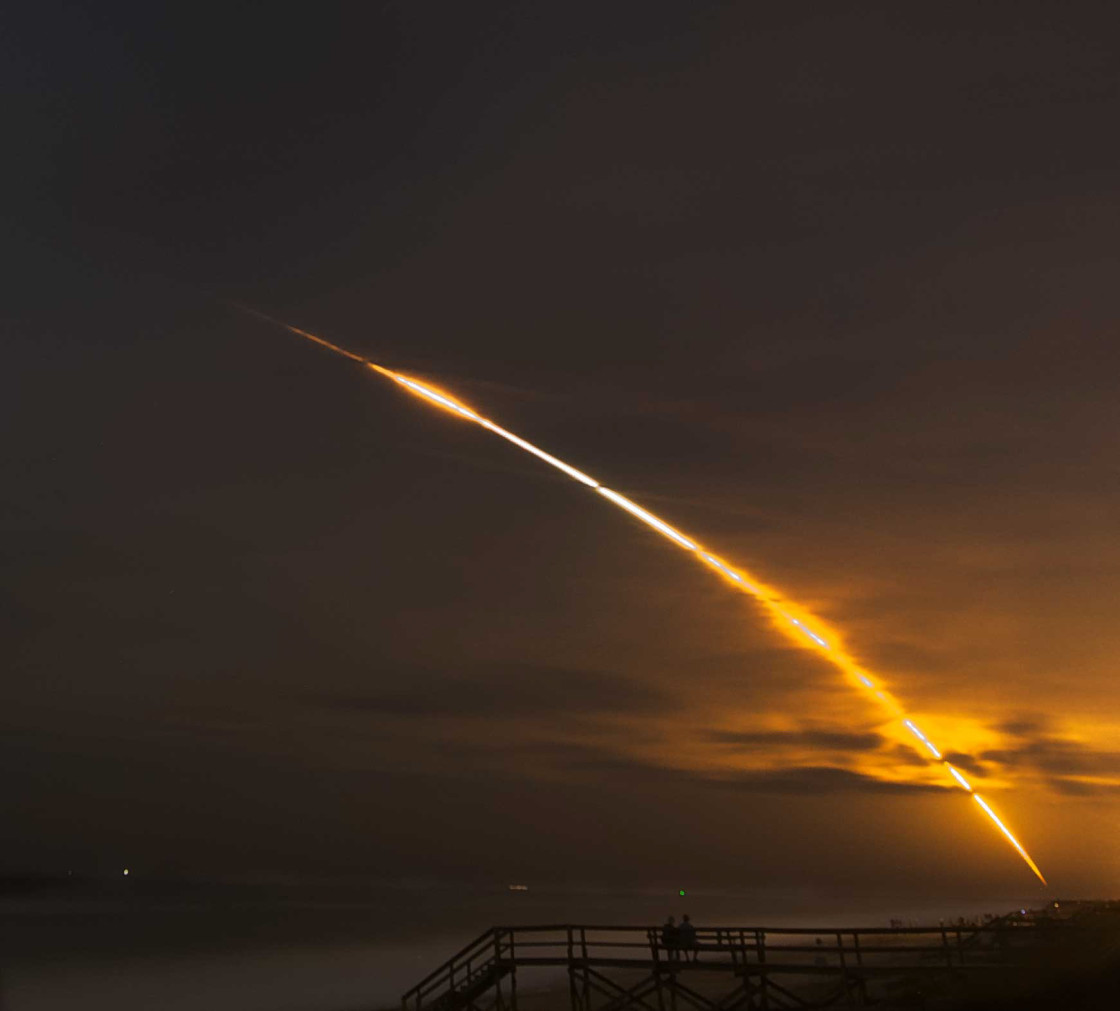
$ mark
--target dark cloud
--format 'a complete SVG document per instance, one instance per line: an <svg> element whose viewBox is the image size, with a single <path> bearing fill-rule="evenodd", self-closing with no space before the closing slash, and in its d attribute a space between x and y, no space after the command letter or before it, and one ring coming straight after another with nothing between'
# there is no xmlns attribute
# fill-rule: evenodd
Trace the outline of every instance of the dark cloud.
<svg viewBox="0 0 1120 1011"><path fill-rule="evenodd" d="M1044 717L1024 717L1001 722L996 728L1013 739L1013 743L1007 747L986 750L978 755L979 761L969 770L984 772L981 762L998 767L1005 773L1037 775L1052 790L1067 797L1113 797L1120 793L1120 751L1097 747L1079 740L1061 736L1054 732L1055 720ZM961 761L962 768L971 768Z"/></svg>
<svg viewBox="0 0 1120 1011"><path fill-rule="evenodd" d="M556 765L578 774L590 774L601 781L614 780L616 784L639 781L644 783L681 784L698 788L739 791L749 793L782 795L855 793L862 794L939 794L946 789L939 785L894 782L839 767L813 764L796 767L726 772L675 768L611 752L599 747L576 745L551 745L544 748L530 747L525 754L546 756Z"/></svg>
<svg viewBox="0 0 1120 1011"><path fill-rule="evenodd" d="M1099 782L1061 777L1051 777L1046 780L1047 786L1059 793L1071 797L1102 798L1111 798L1120 796L1120 782Z"/></svg>
<svg viewBox="0 0 1120 1011"><path fill-rule="evenodd" d="M716 743L725 744L740 749L753 751L759 750L791 748L845 751L872 751L880 748L886 739L875 733L854 733L814 729L803 729L794 731L747 732L714 731L709 734L709 739Z"/></svg>
<svg viewBox="0 0 1120 1011"><path fill-rule="evenodd" d="M948 751L944 753L944 758L954 765L965 771L970 772L976 775L984 775L986 771L983 765L978 759L971 755L966 753L954 751ZM924 759L922 759L922 764L926 764Z"/></svg>
<svg viewBox="0 0 1120 1011"><path fill-rule="evenodd" d="M1010 736L1028 738L1036 738L1040 735L1045 733L1052 727L1053 721L1045 717L1037 716L1031 716L1008 719L993 725L996 730L1003 734Z"/></svg>
<svg viewBox="0 0 1120 1011"><path fill-rule="evenodd" d="M828 794L839 793L902 794L943 794L947 788L937 785L888 781L845 769L823 766L807 766L799 768L753 772L719 781L728 787L750 793Z"/></svg>
<svg viewBox="0 0 1120 1011"><path fill-rule="evenodd" d="M901 764L919 767L928 767L930 759L923 753L908 745L897 744L885 750L892 760ZM955 761L946 753L945 757L951 761Z"/></svg>
<svg viewBox="0 0 1120 1011"><path fill-rule="evenodd" d="M1079 775L1120 776L1120 752L1097 749L1076 740L1041 735L1015 748L987 750L979 755L980 760L997 764L1009 769L1021 769L1026 768L1057 776Z"/></svg>

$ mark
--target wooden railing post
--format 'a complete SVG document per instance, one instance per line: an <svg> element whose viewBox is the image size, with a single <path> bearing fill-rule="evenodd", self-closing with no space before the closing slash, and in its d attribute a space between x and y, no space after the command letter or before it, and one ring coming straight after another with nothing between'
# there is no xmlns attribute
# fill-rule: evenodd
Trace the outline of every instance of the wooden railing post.
<svg viewBox="0 0 1120 1011"><path fill-rule="evenodd" d="M841 980L846 999L849 1006L854 1006L854 997L848 972L845 950L843 942L843 934L838 930L835 934L841 974Z"/></svg>
<svg viewBox="0 0 1120 1011"><path fill-rule="evenodd" d="M501 928L495 927L493 931L493 954L490 960L491 972L494 979L496 998L495 1008L499 1011L505 1011L505 1003L502 985L502 976L499 969L499 965L501 954Z"/></svg>
<svg viewBox="0 0 1120 1011"><path fill-rule="evenodd" d="M567 949L567 957L570 1005L571 1011L581 1011L576 982L574 959L574 943L572 926L568 925L566 929Z"/></svg>
<svg viewBox="0 0 1120 1011"><path fill-rule="evenodd" d="M661 974L660 955L658 945L659 934L657 928L647 928L647 940L649 944L653 971L653 976L659 1011L664 1011L665 1005Z"/></svg>
<svg viewBox="0 0 1120 1011"><path fill-rule="evenodd" d="M731 962L733 966L738 966L740 957L739 945L735 944L731 937L730 932L723 931L717 929L716 940L716 944L718 948L729 947L731 956ZM744 956L743 961L746 961Z"/></svg>
<svg viewBox="0 0 1120 1011"><path fill-rule="evenodd" d="M862 956L862 952L860 946L860 936L858 931L853 931L852 933L857 967L861 970L863 965ZM861 972L858 973L858 985L860 996L860 1005L866 1005L867 1001L867 984L865 975Z"/></svg>
<svg viewBox="0 0 1120 1011"><path fill-rule="evenodd" d="M760 1006L765 1011L769 1008L769 980L765 972L766 954L765 945L766 939L764 930L755 930L756 959L760 967L759 977L760 993Z"/></svg>

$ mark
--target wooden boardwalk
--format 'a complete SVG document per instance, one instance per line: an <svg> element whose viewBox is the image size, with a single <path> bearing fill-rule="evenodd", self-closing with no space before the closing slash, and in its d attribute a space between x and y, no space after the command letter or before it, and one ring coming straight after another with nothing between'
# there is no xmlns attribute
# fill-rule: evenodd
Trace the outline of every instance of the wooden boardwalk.
<svg viewBox="0 0 1120 1011"><path fill-rule="evenodd" d="M518 1011L518 976L557 979L566 974L571 1011L736 1011L847 1006L916 1006L926 993L935 993L963 979L1020 975L1031 966L1040 947L1052 947L1057 933L1067 940L1076 928L1050 922L1007 917L982 926L945 924L936 927L864 928L791 928L745 927L697 928L697 947L687 950L663 945L660 928L644 926L557 925L490 928L402 996L402 1011Z"/></svg>

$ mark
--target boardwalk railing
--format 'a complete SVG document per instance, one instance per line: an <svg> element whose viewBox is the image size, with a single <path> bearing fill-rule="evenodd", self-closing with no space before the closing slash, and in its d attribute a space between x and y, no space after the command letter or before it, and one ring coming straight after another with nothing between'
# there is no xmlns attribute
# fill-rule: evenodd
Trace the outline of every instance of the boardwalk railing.
<svg viewBox="0 0 1120 1011"><path fill-rule="evenodd" d="M1047 923L1003 920L983 926L961 925L890 928L817 928L727 927L697 928L695 946L665 945L660 926L557 925L490 928L402 996L402 1011L483 1011L484 1006L517 1011L517 970L567 968L572 1011L664 1011L676 1008L678 999L698 1011L736 1011L741 1008L820 1007L838 1003L857 1005L868 1002L870 985L876 981L879 989L901 986L905 978L927 978L932 973L982 972L1026 963L1039 939L1053 930ZM810 1001L795 991L798 977L832 989ZM712 984L723 985L719 996L711 996Z"/></svg>

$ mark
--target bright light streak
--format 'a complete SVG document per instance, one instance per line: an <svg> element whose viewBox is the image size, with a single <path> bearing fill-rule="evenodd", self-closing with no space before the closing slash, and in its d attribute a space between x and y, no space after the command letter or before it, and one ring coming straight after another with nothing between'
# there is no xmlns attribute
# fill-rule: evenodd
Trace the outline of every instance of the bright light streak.
<svg viewBox="0 0 1120 1011"><path fill-rule="evenodd" d="M648 525L688 550L698 551L697 545L663 521L623 496L607 488L600 486L596 490L610 500Z"/></svg>
<svg viewBox="0 0 1120 1011"><path fill-rule="evenodd" d="M701 551L699 554L702 559L717 569L744 588L748 592L757 597L762 598L762 591L745 579L743 575L735 570L715 556Z"/></svg>
<svg viewBox="0 0 1120 1011"><path fill-rule="evenodd" d="M945 766L953 777L963 789L972 794L973 789L970 784L957 769L947 762L944 762Z"/></svg>
<svg viewBox="0 0 1120 1011"><path fill-rule="evenodd" d="M1046 879L1029 855L1011 832L979 794L973 793L973 798L1009 841L1043 884L1047 884Z"/></svg>
<svg viewBox="0 0 1120 1011"><path fill-rule="evenodd" d="M813 632L805 626L797 619L789 617L789 621L800 629L803 633L827 650L829 648L827 642Z"/></svg>
<svg viewBox="0 0 1120 1011"><path fill-rule="evenodd" d="M366 359L350 351L332 343L318 336L302 330L292 327L287 328L293 332L325 347L352 360L365 364L369 364Z"/></svg>
<svg viewBox="0 0 1120 1011"><path fill-rule="evenodd" d="M573 467L554 457L525 440L487 420L483 419L480 423L487 429L523 449L589 487L596 489L600 488L599 482Z"/></svg>
<svg viewBox="0 0 1120 1011"><path fill-rule="evenodd" d="M425 384L367 362L369 366L386 375L412 392L481 425L488 430L514 444L587 486L596 489L600 487L599 482L534 445L483 417L447 395Z"/></svg>
<svg viewBox="0 0 1120 1011"><path fill-rule="evenodd" d="M917 737L936 759L941 760L942 756L936 747L924 735L911 720L907 719L903 721L905 726L910 730L913 735Z"/></svg>
<svg viewBox="0 0 1120 1011"><path fill-rule="evenodd" d="M425 384L392 371L309 332L290 326L242 305L247 311L284 327L294 333L352 360L359 362L426 400L476 423L591 488L647 525L722 573L757 600L777 620L777 627L803 645L807 646L797 633L807 637L828 652L828 657L836 667L873 691L874 695L893 716L902 718L902 707L888 692L876 688L875 682L860 670L854 658L839 646L835 647L784 609L788 606L804 615L804 611L792 604L784 605L781 595L759 582L752 582L717 557L704 551L693 541L667 523L620 494L602 486L598 481L476 413L449 396ZM904 719L903 723L936 760L942 761L960 787L970 793L1039 879L1046 882L1037 866L1011 833L959 772L943 758L941 753L910 719ZM815 624L820 620L806 615Z"/></svg>
<svg viewBox="0 0 1120 1011"><path fill-rule="evenodd" d="M729 568L719 560L713 556L705 553L701 555L703 559L721 571L730 578L742 584L744 578Z"/></svg>
<svg viewBox="0 0 1120 1011"><path fill-rule="evenodd" d="M478 415L447 397L421 383L412 380L395 373L392 377L395 381L421 396L457 413L466 418L481 423L482 419Z"/></svg>

